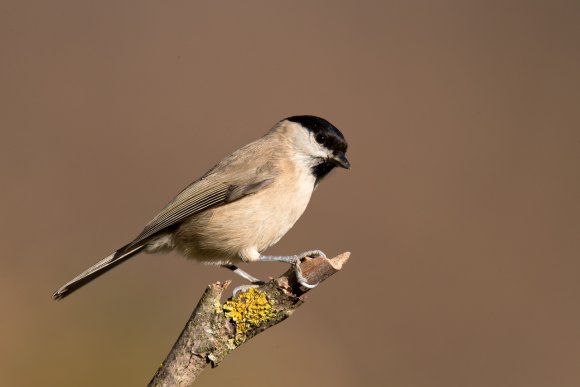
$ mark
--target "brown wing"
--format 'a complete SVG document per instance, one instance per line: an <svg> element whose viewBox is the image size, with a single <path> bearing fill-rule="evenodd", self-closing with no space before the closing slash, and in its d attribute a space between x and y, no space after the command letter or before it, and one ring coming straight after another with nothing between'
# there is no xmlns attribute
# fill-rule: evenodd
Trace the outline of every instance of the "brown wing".
<svg viewBox="0 0 580 387"><path fill-rule="evenodd" d="M188 217L208 209L229 203L242 198L245 196L255 193L271 184L273 182L272 178L267 179L242 185L228 184L222 182L218 182L202 178L189 186L185 189L174 199L154 218L149 222L141 233L126 248L130 248L137 245L141 242L165 229L182 221Z"/></svg>

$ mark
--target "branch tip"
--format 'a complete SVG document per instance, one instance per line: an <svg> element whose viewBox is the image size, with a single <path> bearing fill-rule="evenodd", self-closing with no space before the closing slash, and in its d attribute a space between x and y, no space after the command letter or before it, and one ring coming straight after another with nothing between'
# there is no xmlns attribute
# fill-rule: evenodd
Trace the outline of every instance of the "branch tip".
<svg viewBox="0 0 580 387"><path fill-rule="evenodd" d="M341 270L343 265L346 264L350 257L351 253L349 252L345 252L343 253L330 259L329 258L329 262L334 269L338 271Z"/></svg>
<svg viewBox="0 0 580 387"><path fill-rule="evenodd" d="M302 296L311 289L300 285L294 266L283 275L260 286L254 292L261 292L265 297L254 297L249 307L254 314L248 314L245 308L235 311L240 315L238 321L225 313L221 298L223 293L230 285L232 281L218 282L208 285L176 343L149 384L150 387L169 386L186 386L191 384L202 370L209 365L215 366L240 345L257 334L279 323L291 315L303 302ZM351 256L349 251L329 259L325 257L307 258L298 263L302 277L309 283L318 284L338 272ZM244 329L244 340L236 340L236 334L241 331L241 323L248 325Z"/></svg>

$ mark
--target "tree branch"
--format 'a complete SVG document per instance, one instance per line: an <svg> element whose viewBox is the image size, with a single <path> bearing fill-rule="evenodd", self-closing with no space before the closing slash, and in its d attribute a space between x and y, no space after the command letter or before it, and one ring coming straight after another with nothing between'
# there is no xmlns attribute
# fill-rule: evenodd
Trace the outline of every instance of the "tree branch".
<svg viewBox="0 0 580 387"><path fill-rule="evenodd" d="M271 280L263 285L238 294L222 305L221 295L231 282L211 284L207 287L178 339L148 386L187 386L194 382L197 376L209 365L215 367L232 351L257 334L275 325L289 317L304 301L303 295L311 289L298 283L294 267L278 278ZM347 252L330 259L321 257L304 259L297 267L308 284L318 284L339 271L351 255Z"/></svg>

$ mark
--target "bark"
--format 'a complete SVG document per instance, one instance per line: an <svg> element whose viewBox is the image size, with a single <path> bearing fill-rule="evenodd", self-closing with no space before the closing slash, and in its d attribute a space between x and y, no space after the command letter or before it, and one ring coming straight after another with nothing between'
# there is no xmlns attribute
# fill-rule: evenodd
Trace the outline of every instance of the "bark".
<svg viewBox="0 0 580 387"><path fill-rule="evenodd" d="M207 366L215 367L232 351L259 333L279 323L289 317L304 301L304 296L311 288L302 286L297 280L295 270L292 268L278 278L273 279L263 285L238 294L222 305L221 297L230 282L210 284L206 289L176 342L164 361L150 382L148 386L189 386ZM339 271L351 254L347 252L330 259L321 257L304 259L297 267L308 284L318 284Z"/></svg>

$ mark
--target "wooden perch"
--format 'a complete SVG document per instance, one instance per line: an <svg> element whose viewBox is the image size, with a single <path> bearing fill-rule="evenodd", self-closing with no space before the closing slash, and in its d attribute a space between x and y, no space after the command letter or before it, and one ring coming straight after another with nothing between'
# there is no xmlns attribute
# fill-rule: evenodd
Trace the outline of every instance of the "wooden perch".
<svg viewBox="0 0 580 387"><path fill-rule="evenodd" d="M295 270L291 268L279 278L271 280L263 285L239 293L224 304L220 301L222 294L231 282L210 284L206 289L179 337L173 347L149 384L149 386L187 386L194 382L197 376L209 365L215 367L233 350L259 333L275 325L289 317L304 301L303 295L311 289L303 286L297 281ZM320 283L340 270L351 254L347 252L330 259L321 257L303 259L297 267L308 284Z"/></svg>

